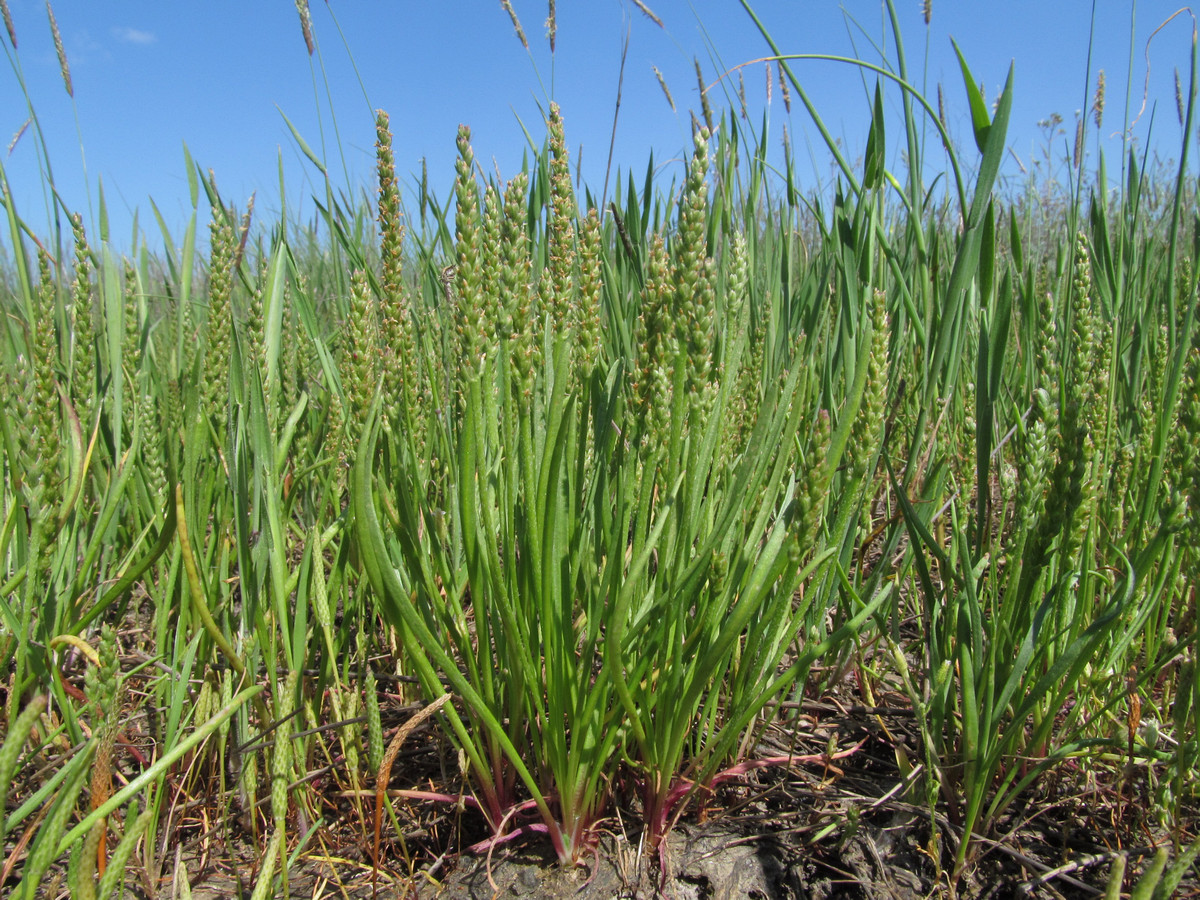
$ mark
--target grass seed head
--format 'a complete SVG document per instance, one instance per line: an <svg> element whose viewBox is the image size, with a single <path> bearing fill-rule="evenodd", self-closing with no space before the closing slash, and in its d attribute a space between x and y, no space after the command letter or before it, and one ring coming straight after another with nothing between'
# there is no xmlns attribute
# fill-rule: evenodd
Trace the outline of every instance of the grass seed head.
<svg viewBox="0 0 1200 900"><path fill-rule="evenodd" d="M13 21L7 0L0 0L0 14L2 14L4 22L13 50L17 50L17 40Z"/></svg>
<svg viewBox="0 0 1200 900"><path fill-rule="evenodd" d="M665 27L661 19L641 0L633 0L634 5L648 18L661 28Z"/></svg>
<svg viewBox="0 0 1200 900"><path fill-rule="evenodd" d="M652 65L652 69L663 93L673 113L676 111L675 103L667 85L664 76L657 66Z"/></svg>
<svg viewBox="0 0 1200 900"><path fill-rule="evenodd" d="M295 0L296 9L299 15L303 36L308 54L311 58L314 52L314 44L312 28L311 13L308 0Z"/></svg>
<svg viewBox="0 0 1200 900"><path fill-rule="evenodd" d="M1105 70L1101 69L1098 74L1097 85L1093 101L1093 116L1096 127L1099 131L1102 125L1105 100L1106 86Z"/></svg>
<svg viewBox="0 0 1200 900"><path fill-rule="evenodd" d="M529 44L522 26L510 0L501 0L501 6L509 16L511 20L517 36L525 50L529 50Z"/></svg>
<svg viewBox="0 0 1200 900"><path fill-rule="evenodd" d="M73 86L69 65L65 49L57 22L51 6L47 0L46 8L51 29L53 41L60 68L60 72L68 95L73 99L74 95ZM9 24L6 16L6 25ZM10 25L10 37L12 33Z"/></svg>
<svg viewBox="0 0 1200 900"><path fill-rule="evenodd" d="M1177 118L1182 127L1184 120L1184 111L1183 94L1178 67L1174 68L1174 83Z"/></svg>

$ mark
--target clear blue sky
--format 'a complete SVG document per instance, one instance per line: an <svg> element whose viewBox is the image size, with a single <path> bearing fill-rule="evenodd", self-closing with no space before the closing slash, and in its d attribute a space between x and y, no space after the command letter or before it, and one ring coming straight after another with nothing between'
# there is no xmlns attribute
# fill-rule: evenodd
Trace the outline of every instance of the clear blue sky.
<svg viewBox="0 0 1200 900"><path fill-rule="evenodd" d="M0 71L0 131L8 142L29 116L17 73L20 69L46 139L59 191L94 226L96 184L103 179L117 249L127 250L134 208L153 245L160 239L147 199L154 198L178 240L189 209L183 143L202 167L214 169L221 192L241 208L256 190L259 220L278 217L278 159L281 154L292 217L309 218L324 187L290 135L282 113L327 161L337 190L369 188L373 161L373 108L389 110L408 204L424 157L433 189L445 198L452 179L456 127L470 124L476 156L486 168L510 176L519 168L525 147L522 122L539 142L544 134L538 106L552 96L563 108L572 155L583 147L583 175L597 195L603 186L623 42L628 34L628 52L614 154L615 165L643 176L651 148L668 184L690 142L689 109L700 109L692 58L699 58L709 85L724 70L770 52L737 0L645 0L665 26L652 23L630 0L559 0L556 54L547 46L545 0L512 0L531 46L523 49L499 0L311 0L317 54L309 60L293 2L199 2L56 0L53 5L71 68L74 102L64 92L43 0L8 0L18 39L18 51L0 34L9 65ZM944 86L949 124L970 165L975 162L965 95L949 38L956 38L990 103L1014 60L1016 89L1005 175L1016 178L1044 154L1045 140L1036 123L1057 112L1065 123L1053 146L1057 158L1070 151L1076 112L1090 106L1098 69L1106 70L1108 100L1100 139L1112 167L1117 167L1127 83L1132 79L1130 120L1141 106L1149 35L1178 8L1176 0L1096 0L1096 28L1088 76L1090 0L933 0L931 26L924 25L920 0L897 0L911 77L933 97L938 82ZM895 58L880 0L754 0L754 7L784 51ZM1184 13L1149 43L1149 104L1132 132L1164 157L1178 158L1181 131L1175 113L1173 72L1178 66L1186 91L1193 23ZM829 127L856 158L865 143L871 81L845 65L798 61L793 68ZM829 157L796 97L788 115L776 84L770 108L770 141L777 150L787 124L806 188L830 177ZM23 218L40 234L48 229L35 136L31 128L0 158ZM744 67L745 90L756 128L766 103L764 64ZM669 108L651 66L662 71L678 110ZM710 96L718 110L729 102L719 85ZM900 94L890 88L887 107L898 111ZM892 141L891 167L900 168L899 145ZM1097 144L1093 128L1087 147L1094 161Z"/></svg>

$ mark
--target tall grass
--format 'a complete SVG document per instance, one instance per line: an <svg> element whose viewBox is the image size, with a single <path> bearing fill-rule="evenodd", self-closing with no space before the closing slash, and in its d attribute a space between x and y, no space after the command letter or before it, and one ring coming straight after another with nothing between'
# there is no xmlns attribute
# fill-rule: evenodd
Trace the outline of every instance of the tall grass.
<svg viewBox="0 0 1200 900"><path fill-rule="evenodd" d="M1035 802L1071 760L1107 774L1122 804L1128 776L1146 771L1154 802L1136 824L1187 841L1198 766L1195 584L1200 476L1194 189L1187 169L1196 64L1183 105L1184 143L1168 206L1155 214L1147 162L1129 152L1121 191L1081 195L1044 230L1037 207L997 191L1014 79L989 109L959 54L974 147L956 148L910 74L891 2L895 66L836 58L874 76L866 156L855 165L842 155L804 91L803 66L824 56L786 54L746 2L791 90L825 136L841 177L828 197L807 197L768 170L768 132L710 107L679 184L621 171L608 209L572 189L562 116L550 106L544 144L521 171L481 182L467 128L459 130L452 212L424 186L406 235L387 115L378 113L375 199L319 198L320 223L258 222L221 195L216 178L188 159L190 218L180 239L163 230L164 252L123 258L71 216L71 254L50 251L21 218L1 167L0 188L13 264L2 280L5 461L0 518L0 653L7 689L0 760L0 833L20 897L61 876L80 896L113 896L124 878L160 885L195 802L261 844L256 897L285 888L292 863L332 828L333 796L363 843L387 815L399 853L408 854L393 797L458 805L453 777L431 788L386 753L379 684L398 684L457 753L478 851L542 835L564 863L588 860L616 812L634 812L652 854L681 817L705 808L718 785L761 767L804 763L764 749L759 737L807 695L902 690L920 731L919 764L898 744L894 755L929 817L929 854L952 892L1018 800ZM904 171L890 170L884 111L896 96L904 112ZM928 135L951 169L943 194L925 184Z"/></svg>

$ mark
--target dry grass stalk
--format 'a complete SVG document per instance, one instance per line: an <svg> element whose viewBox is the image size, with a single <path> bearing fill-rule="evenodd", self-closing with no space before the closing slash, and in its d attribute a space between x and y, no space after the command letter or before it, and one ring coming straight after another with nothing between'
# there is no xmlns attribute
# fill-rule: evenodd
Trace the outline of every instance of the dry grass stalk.
<svg viewBox="0 0 1200 900"><path fill-rule="evenodd" d="M375 897L379 864L381 835L382 811L392 767L400 750L410 734L450 700L451 694L443 694L418 712L398 729L388 746L377 774L376 787L376 801L374 817L374 854L372 872L372 896Z"/></svg>

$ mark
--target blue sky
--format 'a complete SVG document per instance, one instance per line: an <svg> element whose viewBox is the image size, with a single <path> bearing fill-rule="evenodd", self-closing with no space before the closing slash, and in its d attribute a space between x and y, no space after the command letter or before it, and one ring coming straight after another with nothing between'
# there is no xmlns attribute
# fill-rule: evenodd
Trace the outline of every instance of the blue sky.
<svg viewBox="0 0 1200 900"><path fill-rule="evenodd" d="M294 4L283 0L197 2L57 0L53 4L71 69L75 100L68 98L60 76L43 0L8 0L18 39L17 52L1 34L9 65L0 69L0 158L23 219L40 234L48 222L35 132L30 127L10 150L6 144L29 117L18 69L45 136L59 193L94 227L98 181L103 180L116 248L128 250L134 209L152 245L160 240L148 201L153 197L178 240L189 212L184 143L200 167L214 169L221 193L240 207L256 191L259 221L278 218L280 157L291 218L309 219L325 187L289 132L284 115L326 161L336 190L371 188L375 107L391 113L396 160L409 204L425 158L431 187L445 198L452 180L456 126L470 124L476 156L487 170L510 176L519 168L526 143L522 123L539 142L544 134L540 111L551 97L562 106L572 155L582 148L583 176L597 195L603 187L623 43L629 37L613 164L643 177L651 149L668 185L690 143L689 109L700 110L693 59L698 57L709 85L726 69L761 58L770 51L737 0L644 0L663 22L661 29L628 0L558 0L556 53L547 46L545 0L512 0L530 44L526 52L499 0L311 0L318 54L308 57ZM944 86L949 126L970 165L975 162L965 94L949 38L956 38L990 103L1015 61L1015 93L1005 174L1015 180L1045 158L1046 136L1036 123L1057 112L1065 121L1051 148L1057 160L1070 151L1076 112L1090 107L1098 69L1105 69L1108 101L1099 139L1092 128L1087 146L1094 161L1098 141L1116 167L1124 120L1137 117L1150 60L1148 104L1131 133L1165 157L1178 158L1181 130L1176 119L1173 73L1178 66L1186 90L1193 23L1186 13L1146 41L1178 7L1175 0L1097 0L1090 75L1088 65L1091 0L933 0L931 25L924 24L920 0L897 0L911 79L933 98L938 82ZM785 52L854 55L876 62L896 58L880 0L754 0L753 6ZM864 146L873 80L835 63L803 61L793 69L828 126L855 158ZM776 83L769 109L771 143L777 153L787 125L804 186L814 188L830 178L830 158L796 97L788 114ZM741 68L755 128L766 106L766 64ZM660 70L676 102L671 111L652 68ZM709 96L718 110L729 103L719 84ZM886 95L889 111L898 111L900 94L892 88ZM900 167L898 144L888 162ZM736 91L736 73L724 82Z"/></svg>

